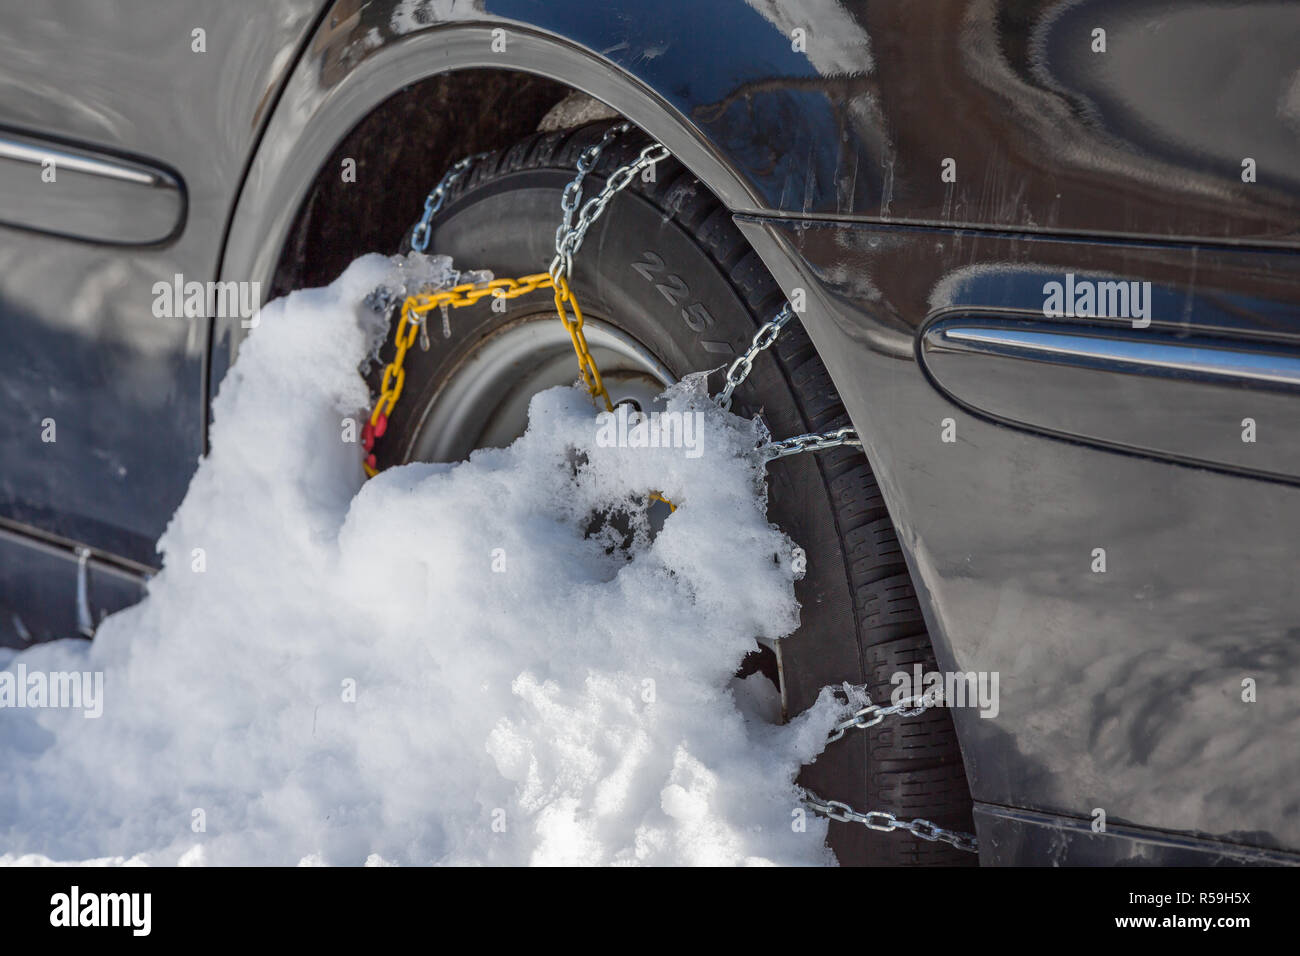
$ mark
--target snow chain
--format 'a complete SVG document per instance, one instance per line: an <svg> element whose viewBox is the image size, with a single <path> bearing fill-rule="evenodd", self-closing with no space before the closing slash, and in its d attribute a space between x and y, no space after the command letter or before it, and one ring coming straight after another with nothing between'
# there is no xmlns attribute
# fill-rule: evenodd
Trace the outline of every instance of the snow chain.
<svg viewBox="0 0 1300 956"><path fill-rule="evenodd" d="M825 800L805 789L802 801L806 807L835 821L860 823L871 829L883 832L904 831L929 842L944 842L959 850L978 853L978 842L974 835L946 829L930 821L919 818L908 821L899 820L893 813L878 810L859 812L839 801ZM919 695L914 695L887 706L881 706L870 702L837 723L828 734L827 743L833 743L843 738L850 729L868 730L890 717L916 717L942 702L942 693L935 689ZM865 688L856 688L859 692L865 694Z"/></svg>
<svg viewBox="0 0 1300 956"><path fill-rule="evenodd" d="M556 232L556 253L547 271L516 279L497 279L481 284L466 284L433 293L406 296L393 334L394 356L384 370L379 395L362 432L366 477L378 474L374 443L385 434L393 409L401 396L405 379L404 361L409 350L417 340L427 349L427 314L435 309L460 308L475 304L484 298L511 299L544 288L553 290L557 315L571 338L583 380L594 403L598 398L608 412L614 409L584 335L582 311L569 284L574 259L591 225L599 218L615 195L627 187L643 170L671 155L660 143L649 144L632 160L609 175L601 192L582 204L582 184L594 167L607 144L631 127L623 122L608 128L598 142L586 148L577 161L575 178L564 188L561 201L562 221ZM721 407L729 410L733 393L746 379L758 354L772 345L794 314L787 302L775 317L757 331L749 348L729 366L722 391L716 399ZM421 217L411 233L411 249L420 252L427 250L432 232L432 220L440 210L451 187L467 174L473 163L487 155L482 153L463 158L451 167L427 197ZM765 460L845 445L861 446L855 432L847 427L825 434L808 434L768 444L762 450ZM677 507L655 491L649 497Z"/></svg>
<svg viewBox="0 0 1300 956"><path fill-rule="evenodd" d="M944 842L959 850L978 853L978 843L973 835L946 829L930 821L918 818L910 821L899 820L892 812L878 810L861 813L838 801L824 801L805 791L804 804L810 809L835 821L860 823L872 830L884 832L905 831L920 839L932 842Z"/></svg>
<svg viewBox="0 0 1300 956"><path fill-rule="evenodd" d="M404 361L417 336L427 350L426 317L434 309L470 307L485 297L512 299L543 288L553 290L557 315L571 337L582 378L594 403L598 398L609 412L614 408L586 342L581 309L569 285L574 260L591 225L601 216L615 195L630 185L642 171L671 155L660 143L650 143L633 160L610 173L601 192L582 204L582 185L607 145L631 127L623 123L609 127L598 142L584 149L576 164L576 175L561 194L562 221L556 232L556 253L546 272L477 284L466 284L433 293L406 296L394 332L394 357L385 368L378 398L362 431L365 473L371 478L378 472L373 443L385 433L392 411L401 396L405 380ZM806 791L803 802L808 808L833 820L860 823L879 832L905 831L922 840L946 842L960 850L977 851L974 836L947 830L923 818L905 822L886 811L858 812L838 801L825 801ZM755 333L750 346L727 369L723 389L715 399L722 409L730 410L734 391L747 379L759 354L772 346L795 314L788 302ZM824 433L810 433L768 443L760 450L765 461L843 446L862 447L855 430L845 427ZM431 237L433 217L439 212L451 187L486 153L465 157L452 166L426 198L421 218L411 232L411 249L425 253ZM828 743L841 739L849 729L868 729L890 716L915 717L937 701L921 695L887 707L869 705L837 724L828 737ZM677 506L656 491L647 497L666 503L675 511Z"/></svg>
<svg viewBox="0 0 1300 956"><path fill-rule="evenodd" d="M870 703L837 724L828 735L827 742L834 742L843 738L849 729L866 729L876 726L890 716L912 717L917 716L940 702L941 697L934 691L900 700L898 703L883 707Z"/></svg>

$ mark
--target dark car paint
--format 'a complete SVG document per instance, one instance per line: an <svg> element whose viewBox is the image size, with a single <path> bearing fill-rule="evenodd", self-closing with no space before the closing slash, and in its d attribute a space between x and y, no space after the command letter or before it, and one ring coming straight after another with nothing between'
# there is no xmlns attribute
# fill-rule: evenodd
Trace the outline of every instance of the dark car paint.
<svg viewBox="0 0 1300 956"><path fill-rule="evenodd" d="M186 198L179 176L150 162L76 145L59 146L50 136L32 137L0 128L0 215L6 225L110 245L153 245L166 243L179 234L184 225Z"/></svg>
<svg viewBox="0 0 1300 956"><path fill-rule="evenodd" d="M0 517L147 566L155 563L154 544L179 501L202 451L209 327L206 319L157 319L152 312L154 283L181 274L199 282L215 278L226 224L259 130L319 7L318 0L253 0L201 6L139 2L106 5L89 0L64 0L8 13L0 37L0 127L43 138L49 145L127 156L172 171L183 183L189 219L177 236L162 230L151 245L128 249L0 227L4 256L0 301L0 389L6 412L0 419ZM16 178L27 181L29 197L49 196L45 228L65 232L70 226L61 193L73 189L86 202L117 203L110 181L87 182L61 170L55 183L41 183L39 167L0 166L0 197ZM207 53L193 52L191 30L205 28ZM42 442L42 421L56 422L56 442ZM90 218L81 238L93 238L102 226ZM142 217L156 197L151 190L135 214ZM21 556L0 554L0 565L21 564ZM13 221L2 208L0 222Z"/></svg>
<svg viewBox="0 0 1300 956"><path fill-rule="evenodd" d="M1294 854L1254 847L1200 839L1183 834L1109 824L1104 833L1096 830L1091 819L1082 819L1032 811L978 804L973 812L981 841L980 856L982 865L1039 866L1149 866L1188 867L1295 866Z"/></svg>
<svg viewBox="0 0 1300 956"><path fill-rule="evenodd" d="M206 11L209 50L239 51L240 60L196 77L191 60L156 53L167 27L187 37L196 15L177 4L143 30L130 16L90 22L117 68L77 60L55 88L33 60L67 59L76 34L59 39L53 23L86 21L85 2L25 22L6 42L31 54L0 60L0 125L154 159L183 176L192 208L183 234L160 250L110 249L0 230L20 266L0 291L0 374L17 412L0 431L0 519L42 549L64 539L94 548L98 559L144 561L193 470L204 420L202 322L166 327L148 313L151 282L172 275L270 282L312 179L344 136L397 89L440 71L487 67L547 75L600 98L662 141L742 218L742 228L783 287L808 290L805 320L865 441L899 531L943 667L1001 672L1003 701L997 719L955 710L987 863L1050 858L1038 831L1072 831L1102 808L1115 827L1088 840L1087 860L1241 858L1233 845L1300 851L1296 748L1300 601L1293 588L1300 492L1284 446L1296 438L1295 398L1279 389L1260 399L1258 447L1236 449L1219 433L1255 395L1226 392L1218 421L1176 416L1158 375L1124 382L1133 421L1113 421L1114 379L1090 369L1067 394L1040 363L964 357L960 374L920 365L926 324L964 313L1042 326L1044 278L1072 273L1154 283L1161 334L1228 336L1274 350L1300 344L1298 102L1300 8L1274 4L1022 0L846 3L666 2L655 9L562 0L489 0L473 5L340 0L324 13L295 63L318 5L307 0ZM59 411L72 426L93 416L60 466L41 461L38 424L53 396L49 382L70 382ZM238 322L215 322L209 387L218 384L242 334ZM9 536L0 536L0 577L23 563ZM1141 827L1182 833L1175 856ZM1037 390L1032 402L1003 385L1010 374ZM1107 29L1108 53L1090 52L1093 25ZM1239 702L1244 677L1258 681L1258 702ZM1107 548L1107 572L1090 571L1092 548ZM1241 181L1242 158L1257 160L1258 182ZM956 160L956 183L940 178L944 158ZM943 419L953 419L957 441L941 441ZM795 49L793 29L806 29L806 51Z"/></svg>
<svg viewBox="0 0 1300 956"><path fill-rule="evenodd" d="M863 436L919 589L939 662L945 669L1001 673L1001 713L989 720L970 707L953 710L976 803L1032 808L1085 818L1101 807L1112 822L1193 832L1230 842L1289 848L1300 845L1294 742L1299 739L1300 595L1294 587L1300 488L1291 480L1261 480L1179 464L1139 451L1104 450L1073 437L1050 437L990 420L951 401L933 386L916 359L917 332L933 317L958 312L1041 314L1041 284L1019 281L1025 272L1146 276L1174 293L1168 301L1192 304L1190 325L1214 324L1223 313L1194 307L1197 301L1235 301L1232 322L1261 331L1300 293L1300 260L1270 250L1189 249L896 227L748 220L743 229L786 286L809 290L809 330ZM1108 379L1084 393L1037 392L1040 415L1065 421L1122 384ZM1159 436L1161 378L1135 376L1128 416ZM1233 392L1238 417L1254 412L1273 444L1296 441L1297 414L1263 417L1249 392ZM1170 419L1186 431L1167 438L1189 446L1213 440L1213 423ZM970 386L997 396L1005 371L997 365ZM1258 702L1241 702L1243 678L1257 681ZM1106 549L1106 572L1092 571L1094 548ZM1112 433L1132 434L1132 421L1111 424ZM945 419L952 420L955 441L943 442ZM1182 309L1156 317L1176 326Z"/></svg>
<svg viewBox="0 0 1300 956"><path fill-rule="evenodd" d="M89 550L64 542L11 531L0 525L0 555L7 556L0 568L0 608L20 610L0 622L0 646L16 646L72 636L89 636L107 614L137 602L141 597L140 569L120 561L94 556Z"/></svg>
<svg viewBox="0 0 1300 956"><path fill-rule="evenodd" d="M951 400L984 417L1055 435L1240 474L1300 481L1300 350L1281 342L1195 334L1176 322L1152 323L1150 327L1131 328L1113 321L1064 321L1034 317L1010 308L1000 313L968 312L941 314L927 324L920 339L919 360L935 386ZM1279 304L1259 301L1265 309ZM1017 271L1005 269L1008 279Z"/></svg>

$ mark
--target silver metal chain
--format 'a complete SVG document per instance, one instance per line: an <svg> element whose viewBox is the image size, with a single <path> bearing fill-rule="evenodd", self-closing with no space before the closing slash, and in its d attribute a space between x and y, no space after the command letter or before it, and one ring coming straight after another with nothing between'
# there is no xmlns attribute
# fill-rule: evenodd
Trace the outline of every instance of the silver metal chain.
<svg viewBox="0 0 1300 956"><path fill-rule="evenodd" d="M577 162L575 178L565 187L561 197L562 221L556 232L556 254L547 270L554 281L571 278L573 261L590 227L603 213L614 196L629 186L644 169L670 156L668 150L656 141L645 146L633 160L619 167L608 176L603 190L582 204L582 186L586 177L596 166L604 150L616 137L630 128L630 124L622 123L607 128L600 140L584 149ZM727 373L723 390L717 399L722 408L729 409L734 391L747 377L758 354L775 343L782 329L795 317L792 309L787 302L774 317L757 331L748 349L733 362ZM807 434L764 445L762 452L768 461L808 451L820 451L844 445L862 447L854 429L841 428L824 434Z"/></svg>
<svg viewBox="0 0 1300 956"><path fill-rule="evenodd" d="M564 187L561 199L562 222L556 231L555 244L556 254L560 255L564 247L564 239L573 227L573 217L581 202L583 181L596 165L605 147L617 136L627 131L631 125L627 123L620 123L609 127L604 132L600 140L584 149L576 164L577 176Z"/></svg>
<svg viewBox="0 0 1300 956"><path fill-rule="evenodd" d="M862 447L862 443L855 430L850 427L844 427L823 433L812 433L800 435L766 444L761 449L764 459L769 461L809 451L821 451L842 446Z"/></svg>
<svg viewBox="0 0 1300 956"><path fill-rule="evenodd" d="M861 823L871 829L883 832L905 831L923 840L945 842L960 850L978 853L978 844L975 836L958 831L948 830L930 821L919 818L908 821L901 820L889 811L875 810L860 813L841 801L825 800L805 791L803 803L814 811L836 821ZM835 725L828 734L827 744L838 741L851 729L865 729L876 726L890 716L914 717L941 703L942 693L938 687L929 691L903 699L894 704L883 706L869 703Z"/></svg>
<svg viewBox="0 0 1300 956"><path fill-rule="evenodd" d="M803 802L805 806L817 813L840 822L855 822L880 832L905 831L920 839L930 842L944 842L961 851L978 853L978 841L974 835L947 829L925 819L917 818L909 821L901 820L891 812L878 810L859 812L848 805L839 801L821 799L805 790Z"/></svg>
<svg viewBox="0 0 1300 956"><path fill-rule="evenodd" d="M411 248L416 252L426 253L431 236L431 223L434 217L440 210L445 200L446 195L451 186L463 176L472 164L488 154L478 153L463 158L450 167L439 182L426 198L422 215L418 223L413 227L411 235Z"/></svg>
<svg viewBox="0 0 1300 956"><path fill-rule="evenodd" d="M733 393L738 386L744 382L752 370L754 361L759 353L773 345L786 324L794 318L794 313L788 301L773 319L764 324L756 333L748 349L734 361L727 371L723 389L717 397L718 404L725 410L730 410Z"/></svg>
<svg viewBox="0 0 1300 956"><path fill-rule="evenodd" d="M918 716L932 707L940 705L942 698L941 692L936 688L931 691L905 698L894 704L883 706L870 703L835 725L828 734L827 743L838 741L851 729L865 729L876 726L890 716L909 717Z"/></svg>
<svg viewBox="0 0 1300 956"><path fill-rule="evenodd" d="M628 124L620 124L608 130L599 142L585 150L578 162L578 174L566 188L562 198L564 221L556 233L556 255L547 269L553 280L571 277L573 260L592 224L598 219L614 196L625 188L645 169L671 156L669 151L659 143L652 143L643 148L635 159L614 171L607 179L603 190L578 208L581 197L581 184L587 174L595 165L606 144L616 135L628 128ZM578 209L576 222L572 219L575 209Z"/></svg>

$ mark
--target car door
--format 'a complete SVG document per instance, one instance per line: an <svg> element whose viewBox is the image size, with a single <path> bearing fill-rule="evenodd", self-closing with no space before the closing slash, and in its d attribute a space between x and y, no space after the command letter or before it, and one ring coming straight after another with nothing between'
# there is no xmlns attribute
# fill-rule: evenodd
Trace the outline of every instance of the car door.
<svg viewBox="0 0 1300 956"><path fill-rule="evenodd" d="M37 6L8 3L0 46L0 645L20 646L43 638L89 633L102 615L135 599L142 581L157 564L154 543L180 499L204 446L207 351L212 300L206 285L215 275L226 225L251 149L321 5L320 0L240 0L228 3L58 0ZM202 288L202 299L183 294Z"/></svg>

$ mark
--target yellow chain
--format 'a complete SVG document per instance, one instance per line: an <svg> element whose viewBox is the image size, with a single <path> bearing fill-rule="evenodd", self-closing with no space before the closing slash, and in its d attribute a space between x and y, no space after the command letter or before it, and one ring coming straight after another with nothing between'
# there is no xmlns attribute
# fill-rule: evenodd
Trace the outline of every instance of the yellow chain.
<svg viewBox="0 0 1300 956"><path fill-rule="evenodd" d="M536 273L516 279L496 279L484 284L464 284L435 293L406 297L394 334L395 355L385 368L378 399L363 430L363 441L366 453L363 465L367 477L373 477L378 473L376 457L373 451L374 441L385 433L389 417L402 393L405 380L404 361L420 330L419 317L444 306L459 308L472 305L489 295L499 299L512 299L541 288L553 288L557 314L571 338L583 380L593 400L600 397L607 411L613 411L613 405L587 343L583 329L584 319L575 295L561 274L558 287L548 273ZM666 503L674 513L677 505L658 492L649 492L649 499Z"/></svg>
<svg viewBox="0 0 1300 956"><path fill-rule="evenodd" d="M572 342L582 378L593 400L602 399L606 411L613 412L613 405L585 337L583 313L565 276L585 232L615 193L625 187L640 167L658 160L650 155L654 149L668 154L659 144L644 149L635 164L620 169L607 183L601 195L582 208L576 228L571 220L581 194L581 183L612 134L607 132L599 145L587 150L578 164L578 176L563 193L564 220L561 230L565 233L563 248L557 239L557 256L549 272L527 275L519 279L497 279L481 284L462 284L447 290L405 298L394 334L395 355L384 371L379 396L361 435L365 449L364 466L368 478L378 473L374 442L386 432L388 419L401 395L405 380L404 362L409 349L424 326L428 311L446 307L458 308L473 305L486 296L508 300L542 288L553 289L556 312ZM425 230L423 249L428 239L428 222L439 206L449 181L446 176L426 203L424 217L416 231ZM666 503L673 512L677 506L655 490L647 497ZM472 159L453 166L452 179ZM626 131L627 123L611 132Z"/></svg>
<svg viewBox="0 0 1300 956"><path fill-rule="evenodd" d="M677 506L669 499L657 491L653 491L648 494L648 499L654 501L658 501L668 505L671 512L675 512L677 510Z"/></svg>
<svg viewBox="0 0 1300 956"><path fill-rule="evenodd" d="M555 290L555 304L558 316L571 337L583 379L593 399L602 398L606 411L613 412L613 405L604 385L594 359L590 354L583 329L584 319L577 301L565 278L560 274ZM571 321L566 312L566 304L572 311L574 317Z"/></svg>
<svg viewBox="0 0 1300 956"><path fill-rule="evenodd" d="M434 293L407 297L403 303L400 317L394 332L395 355L385 369L378 398L362 434L366 456L363 463L367 477L373 477L378 472L373 442L385 433L389 417L402 393L405 379L404 363L408 351L415 341L421 326L420 317L444 306L459 308L472 305L488 296L498 299L512 299L542 288L554 288L556 311L572 341L582 377L593 399L601 398L607 411L612 411L613 407L583 332L583 316L577 300L564 277L560 275L558 287L549 273L537 273L514 279L496 279L484 284L464 284Z"/></svg>

